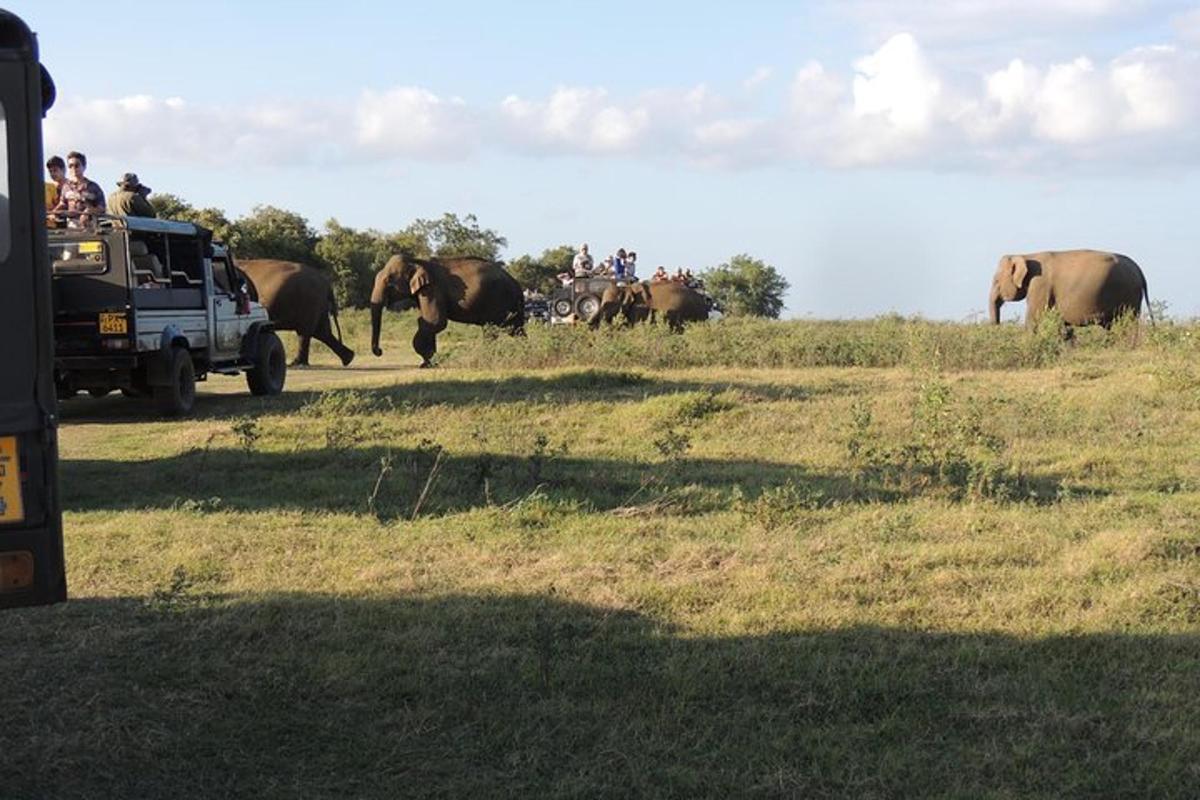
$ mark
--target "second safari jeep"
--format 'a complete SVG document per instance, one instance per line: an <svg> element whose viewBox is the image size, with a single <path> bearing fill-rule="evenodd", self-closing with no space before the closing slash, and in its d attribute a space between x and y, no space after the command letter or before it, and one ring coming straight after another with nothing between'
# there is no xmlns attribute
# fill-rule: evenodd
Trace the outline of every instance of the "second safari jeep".
<svg viewBox="0 0 1200 800"><path fill-rule="evenodd" d="M49 230L49 248L53 274L56 384L61 397L70 397L82 390L98 397L117 389L128 396L153 396L161 411L173 415L189 414L195 402L195 383L213 373L232 375L244 373L252 394L273 395L283 391L287 367L283 346L262 306L249 300L243 282L225 248L211 241L211 232L195 224L144 218L103 217L87 228Z"/></svg>

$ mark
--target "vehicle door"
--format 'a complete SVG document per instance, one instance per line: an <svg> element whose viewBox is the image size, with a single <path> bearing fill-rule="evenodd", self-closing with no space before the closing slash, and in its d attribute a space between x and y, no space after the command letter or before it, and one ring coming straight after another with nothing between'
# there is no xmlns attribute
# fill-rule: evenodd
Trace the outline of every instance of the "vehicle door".
<svg viewBox="0 0 1200 800"><path fill-rule="evenodd" d="M247 305L240 296L238 281L226 255L218 253L211 258L212 272L214 320L216 331L217 350L223 357L235 356L240 353L241 344L250 326L250 318Z"/></svg>

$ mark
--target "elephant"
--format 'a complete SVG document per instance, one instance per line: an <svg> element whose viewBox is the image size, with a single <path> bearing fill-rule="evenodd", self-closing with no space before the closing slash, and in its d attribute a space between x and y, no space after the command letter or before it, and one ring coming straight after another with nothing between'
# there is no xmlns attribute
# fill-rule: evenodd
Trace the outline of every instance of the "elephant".
<svg viewBox="0 0 1200 800"><path fill-rule="evenodd" d="M269 259L238 260L236 267L247 279L251 298L261 303L266 309L277 330L292 330L300 336L299 351L291 365L308 366L310 342L313 338L329 347L340 359L343 365L349 365L355 356L354 352L343 344L337 317L337 306L330 279L320 270L300 263ZM337 337L332 331L337 328Z"/></svg>
<svg viewBox="0 0 1200 800"><path fill-rule="evenodd" d="M1143 298L1153 323L1145 276L1136 262L1124 255L1092 250L1073 250L1002 256L993 279L989 296L990 319L993 324L999 324L1002 303L1028 299L1026 325L1033 328L1048 309L1058 309L1070 337L1071 327L1098 324L1108 329L1122 313L1139 314Z"/></svg>
<svg viewBox="0 0 1200 800"><path fill-rule="evenodd" d="M588 322L594 330L602 322L612 322L618 313L622 313L629 324L646 321L656 323L658 314L662 315L672 332L682 332L685 323L708 320L711 305L703 294L685 285L674 282L644 282L634 281L627 284L614 283L602 294L600 309Z"/></svg>
<svg viewBox="0 0 1200 800"><path fill-rule="evenodd" d="M477 257L453 257L422 259L393 255L376 275L370 300L372 328L371 343L373 355L382 356L379 341L384 307L400 300L415 299L419 308L418 329L412 341L414 350L423 358L421 368L431 367L436 350L436 336L452 321L476 325L495 325L503 328L513 335L524 335L525 307L523 288L499 263Z"/></svg>

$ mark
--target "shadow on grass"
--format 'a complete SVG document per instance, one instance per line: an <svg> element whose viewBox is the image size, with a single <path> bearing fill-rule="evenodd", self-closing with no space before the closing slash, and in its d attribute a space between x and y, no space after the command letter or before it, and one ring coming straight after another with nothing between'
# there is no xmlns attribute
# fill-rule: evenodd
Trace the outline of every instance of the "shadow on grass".
<svg viewBox="0 0 1200 800"><path fill-rule="evenodd" d="M176 456L141 461L65 460L59 462L64 510L72 511L170 509L253 511L286 510L364 513L386 458L391 468L381 482L374 510L383 520L409 516L429 481L430 490L420 509L423 515L439 515L514 502L538 490L545 500L571 509L602 510L650 500L671 488L686 490L685 511L697 514L729 509L737 496L750 501L785 486L790 493L773 501L812 509L831 505L900 501L921 496L956 496L945 487L915 484L901 488L876 482L863 483L844 473L814 471L803 466L764 461L687 458L676 461L642 462L548 454L523 456L490 453L459 455L419 449L359 447L344 450L314 449L291 452L266 452L221 448L198 448ZM1008 500L1044 504L1058 502L1062 478L1047 475L1023 477ZM1100 496L1102 490L1074 487L1071 496Z"/></svg>
<svg viewBox="0 0 1200 800"><path fill-rule="evenodd" d="M49 609L14 612L0 629L0 719L5 798L232 797L392 798L397 797L1194 797L1199 784L1200 636L1082 635L1031 640L996 634L942 634L870 626L741 637L694 637L652 618L535 595L349 598L310 595L204 596L177 579L150 600L78 600Z"/></svg>
<svg viewBox="0 0 1200 800"><path fill-rule="evenodd" d="M660 379L635 371L584 369L548 375L530 375L469 379L453 378L419 379L382 387L331 387L321 390L286 391L278 397L202 393L198 394L193 419L216 419L248 415L292 413L332 392L355 392L367 410L385 412L436 405L457 406L484 406L502 403L533 402L555 404L640 402L650 397L687 392L736 392L748 402L802 401L821 393L853 391L855 384L844 382L820 389L796 384ZM160 418L151 400L127 399L115 393L99 400L82 395L59 404L63 423L132 423ZM343 373L353 378L353 369Z"/></svg>
<svg viewBox="0 0 1200 800"><path fill-rule="evenodd" d="M363 447L345 450L305 450L294 452L263 452L232 449L196 449L177 456L142 461L62 460L60 466L64 510L77 511L188 507L219 497L219 508L242 511L277 510L362 512L381 470L381 459L390 458L392 469L383 481L376 509L385 518L408 515L436 466L436 474L422 514L449 513L514 501L538 489L552 502L597 509L612 508L638 498L643 502L667 486L693 486L691 509L698 511L726 508L736 487L754 497L766 489L790 483L804 486L814 497L854 499L857 491L847 477L814 473L798 466L756 461L688 459L672 464L562 456L464 455L438 454L433 450ZM895 499L891 493L877 492L867 499Z"/></svg>

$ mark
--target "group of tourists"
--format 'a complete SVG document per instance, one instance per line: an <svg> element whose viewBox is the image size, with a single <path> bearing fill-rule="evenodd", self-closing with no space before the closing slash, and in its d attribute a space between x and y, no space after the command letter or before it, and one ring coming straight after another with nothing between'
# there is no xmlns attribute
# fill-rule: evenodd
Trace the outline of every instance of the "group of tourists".
<svg viewBox="0 0 1200 800"><path fill-rule="evenodd" d="M147 198L152 189L141 184L136 173L125 173L117 183L117 190L107 196L98 183L86 177L87 160L84 154L73 150L64 158L55 154L45 164L50 179L45 184L45 204L48 226L76 228L89 226L99 215L153 217L157 214Z"/></svg>
<svg viewBox="0 0 1200 800"><path fill-rule="evenodd" d="M638 280L636 269L637 261L637 253L621 248L597 264L590 253L588 243L583 243L573 259L571 273L560 273L558 277L564 285L570 285L574 278L587 277L612 277L619 281L631 281ZM694 276L691 269L678 268L672 275L663 266L659 266L649 278L650 282L671 282L680 283L695 289L703 289L703 282Z"/></svg>
<svg viewBox="0 0 1200 800"><path fill-rule="evenodd" d="M620 281L637 279L636 273L637 253L632 251L627 252L624 248L618 249L615 254L608 256L597 265L590 254L588 244L583 243L574 257L570 274L565 273L559 276L566 285L575 277L612 277Z"/></svg>
<svg viewBox="0 0 1200 800"><path fill-rule="evenodd" d="M682 284L690 288L703 291L704 287L703 280L695 276L690 268L679 268L672 274L667 271L664 267L659 266L650 278L650 282L670 282Z"/></svg>

